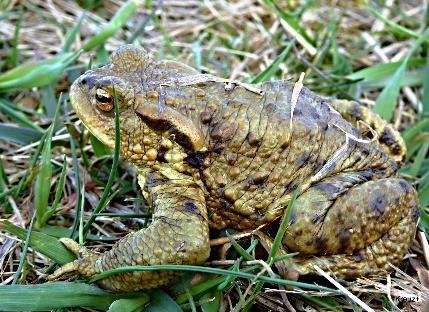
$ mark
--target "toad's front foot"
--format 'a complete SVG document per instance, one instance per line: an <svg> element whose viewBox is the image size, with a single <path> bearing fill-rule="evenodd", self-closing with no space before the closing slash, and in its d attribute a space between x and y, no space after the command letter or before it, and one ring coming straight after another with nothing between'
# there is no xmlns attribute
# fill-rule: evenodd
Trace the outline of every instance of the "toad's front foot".
<svg viewBox="0 0 429 312"><path fill-rule="evenodd" d="M148 195L154 211L151 224L147 227L127 235L120 240L109 250L103 253L95 253L81 246L71 239L62 239L61 241L64 245L78 256L77 260L63 266L48 277L51 281L73 273L87 277L113 269L128 266L145 266L165 264L201 264L208 258L210 251L208 226L204 195L200 186L187 176L172 171L167 168L162 168L161 172L148 172L146 176ZM125 292L158 287L168 283L179 274L173 271L136 271L112 275L97 282L102 288L115 292Z"/></svg>
<svg viewBox="0 0 429 312"><path fill-rule="evenodd" d="M66 248L73 252L78 258L78 259L72 262L66 264L57 269L54 273L48 276L48 280L52 281L59 279L63 279L71 273L79 273L80 275L89 277L97 273L96 266L95 267L96 261L100 255L89 250L85 247L80 245L72 239L68 238L61 238L60 241L64 244Z"/></svg>

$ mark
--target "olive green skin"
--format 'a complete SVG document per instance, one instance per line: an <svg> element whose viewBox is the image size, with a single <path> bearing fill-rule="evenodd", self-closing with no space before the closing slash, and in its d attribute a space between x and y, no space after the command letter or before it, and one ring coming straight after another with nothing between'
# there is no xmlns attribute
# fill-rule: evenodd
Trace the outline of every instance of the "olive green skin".
<svg viewBox="0 0 429 312"><path fill-rule="evenodd" d="M154 210L153 221L149 227L128 235L115 244L111 250L101 254L94 253L67 239L63 240L66 246L80 255L79 259L60 268L50 278L55 279L74 271L86 276L127 265L182 264L202 264L209 256L209 227L220 230L227 227L242 230L254 229L282 216L294 190L300 185L301 189L283 241L288 250L300 252L288 264L288 277L315 272L313 265L318 265L340 278L352 278L363 275L382 274L391 269L389 263L398 264L407 252L415 233L418 216L418 204L416 192L410 184L397 176L398 165L405 154L405 145L399 134L376 114L354 102L325 99L297 85L283 81L269 82L254 86L204 76L186 65L171 61L156 61L144 50L128 45L114 51L110 65L88 71L73 83L70 94L71 103L80 119L93 134L110 147L114 147L114 112L100 110L95 96L98 88L111 93L113 84L118 95L120 117L121 155L137 167L139 183L145 197ZM177 274L170 271L155 272L137 272L114 275L98 282L101 287L115 292L130 291L163 285L171 281ZM377 140L365 138L369 128Z"/></svg>

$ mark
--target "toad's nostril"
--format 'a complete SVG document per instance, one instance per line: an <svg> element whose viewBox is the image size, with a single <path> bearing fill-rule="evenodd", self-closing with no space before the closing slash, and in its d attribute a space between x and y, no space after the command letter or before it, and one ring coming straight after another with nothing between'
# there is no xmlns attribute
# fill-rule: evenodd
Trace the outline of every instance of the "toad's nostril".
<svg viewBox="0 0 429 312"><path fill-rule="evenodd" d="M90 74L86 73L79 79L79 82L82 86L85 85L90 89L92 89L94 86L96 82L96 80L94 76Z"/></svg>

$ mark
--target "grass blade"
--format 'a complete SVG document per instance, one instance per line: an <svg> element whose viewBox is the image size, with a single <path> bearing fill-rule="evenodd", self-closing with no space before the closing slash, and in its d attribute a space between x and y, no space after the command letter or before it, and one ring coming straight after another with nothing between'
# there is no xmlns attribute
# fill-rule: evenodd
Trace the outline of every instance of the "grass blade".
<svg viewBox="0 0 429 312"><path fill-rule="evenodd" d="M18 20L15 26L14 36L13 37L11 50L8 56L7 62L11 67L15 67L18 66L19 62L19 52L18 45L19 33L21 29L22 26L23 16L24 11L22 6L20 6L19 9L19 15Z"/></svg>
<svg viewBox="0 0 429 312"><path fill-rule="evenodd" d="M270 267L274 264L277 253L280 248L283 237L289 223L290 218L292 214L294 204L298 195L301 191L301 186L299 185L293 193L291 199L288 204L288 206L284 212L284 214L281 223L277 232L271 248L269 253L267 262ZM248 311L252 307L257 296L261 291L265 281L261 280L254 286L252 293L249 297L243 304L243 311Z"/></svg>
<svg viewBox="0 0 429 312"><path fill-rule="evenodd" d="M66 59L72 56L73 54L72 52L68 53L52 57L52 58L40 61L30 62L22 64L0 75L0 82L4 82L18 79L23 76L31 74L35 70L39 67L45 65L51 65L57 63L62 62Z"/></svg>
<svg viewBox="0 0 429 312"><path fill-rule="evenodd" d="M277 1L269 0L264 0L265 4L267 5L276 12L276 14L280 17L282 21L288 24L290 28L294 30L296 33L300 35L302 41L301 43L306 46L310 46L310 51L315 51L314 47L311 46L310 42L312 41L309 36L306 32L304 28L299 25L299 23L298 19L294 16L284 11L276 2ZM313 55L316 53L310 53Z"/></svg>
<svg viewBox="0 0 429 312"><path fill-rule="evenodd" d="M25 145L32 143L41 139L44 134L39 131L32 129L20 127L4 124L0 124L0 139L13 142L18 144Z"/></svg>
<svg viewBox="0 0 429 312"><path fill-rule="evenodd" d="M418 122L415 126L411 128L406 130L402 135L404 139L408 146L415 137L422 132L427 131L429 128L429 117Z"/></svg>
<svg viewBox="0 0 429 312"><path fill-rule="evenodd" d="M429 141L425 141L421 146L415 158L414 162L411 166L409 173L411 176L416 177L421 167L429 149Z"/></svg>
<svg viewBox="0 0 429 312"><path fill-rule="evenodd" d="M288 224L289 226L289 221L292 214L294 205L297 197L300 194L301 190L301 186L299 185L295 191L294 191L286 209L278 230L277 231L272 247L269 254L267 262L271 265L275 262L275 258L279 249L281 245L282 240L286 231Z"/></svg>
<svg viewBox="0 0 429 312"><path fill-rule="evenodd" d="M79 223L81 218L81 214L83 213L83 203L82 199L84 196L80 193L84 192L84 187L83 187L80 175L78 162L76 145L73 136L70 136L70 144L72 155L72 166L74 174L75 182L75 187L76 195L77 199L75 207L75 215L73 225L71 231L70 237L75 239L79 236L77 231Z"/></svg>
<svg viewBox="0 0 429 312"><path fill-rule="evenodd" d="M204 312L218 312L220 309L220 305L222 294L222 293L218 291L216 292L212 292L205 294L202 298L202 300L207 300L206 302L201 305L201 311Z"/></svg>
<svg viewBox="0 0 429 312"><path fill-rule="evenodd" d="M294 45L295 43L295 39L294 39L289 42L289 43L278 57L263 71L251 80L252 81L250 82L255 84L260 82L269 80L270 78L274 76L277 71L279 67L284 61L288 55L291 49Z"/></svg>
<svg viewBox="0 0 429 312"><path fill-rule="evenodd" d="M424 42L429 38L429 29L426 29L424 33L420 35L411 48L408 52L405 58L400 66L396 71L394 75L378 97L374 109L375 112L381 115L384 119L389 121L392 118L394 109L396 105L396 100L399 94L400 86L401 81L407 67L408 62L412 55L420 46Z"/></svg>
<svg viewBox="0 0 429 312"><path fill-rule="evenodd" d="M9 192L11 193L7 186L9 185L9 181L5 171L4 169L4 165L2 160L0 157L0 194L2 195ZM6 213L10 213L12 212L12 208L10 204L11 203L7 201L3 201L3 197L1 197L0 200L0 205L3 205L4 212Z"/></svg>
<svg viewBox="0 0 429 312"><path fill-rule="evenodd" d="M402 26L387 18L368 5L367 7L370 12L375 16L382 21L391 28L392 28L392 30L398 34L405 36L409 38L418 38L419 34Z"/></svg>
<svg viewBox="0 0 429 312"><path fill-rule="evenodd" d="M360 80L363 82L370 82L388 79L396 72L403 62L403 60L399 61L386 63L377 64L357 71L346 76L347 79L354 80ZM409 60L408 67L414 67L422 68L425 64L425 59L421 58L414 58Z"/></svg>
<svg viewBox="0 0 429 312"><path fill-rule="evenodd" d="M429 231L429 216L425 209L421 208L420 209L420 216L419 225L419 229L427 233L425 234L428 235ZM429 189L428 187L428 191L429 193Z"/></svg>
<svg viewBox="0 0 429 312"><path fill-rule="evenodd" d="M235 279L234 276L227 276L223 282L217 287L217 291L223 291L233 285ZM253 257L249 254L255 249L259 242L258 240L253 240L251 244L247 250L243 250L245 254L249 255L250 259L254 261L254 257ZM234 264L232 268L230 269L233 271L239 271L241 264L245 257L241 256Z"/></svg>
<svg viewBox="0 0 429 312"><path fill-rule="evenodd" d="M262 281L266 283L282 285L314 290L331 292L336 294L339 293L337 290L322 286L293 281L284 279L252 274L241 271L232 271L218 268L187 265L152 265L150 266L125 266L105 271L91 277L89 281L92 283L115 274L137 271L142 272L164 270L174 271L197 272L212 274L230 275L255 281Z"/></svg>
<svg viewBox="0 0 429 312"><path fill-rule="evenodd" d="M244 260L249 261L254 260L254 258L251 254L238 244L238 243L226 230L226 234L231 244Z"/></svg>
<svg viewBox="0 0 429 312"><path fill-rule="evenodd" d="M29 167L24 175L20 180L14 191L14 197L20 196L19 195L24 188L32 182L34 177L37 173L37 169L35 167L38 159L42 151L43 144L40 143L46 139L47 133L48 132L45 132L40 139L38 146L33 156L29 165Z"/></svg>
<svg viewBox="0 0 429 312"><path fill-rule="evenodd" d="M0 302L1 310L6 311L43 311L75 307L87 307L96 309L107 310L109 306L114 301L124 297L131 297L131 295L122 295L114 294L104 291L97 287L81 283L57 282L49 283L35 285L4 285L0 286Z"/></svg>
<svg viewBox="0 0 429 312"><path fill-rule="evenodd" d="M18 111L17 110L14 106L14 104L4 99L0 99L0 110L10 117L13 120L23 125L33 129L41 133L45 131L44 130L26 117L22 112Z"/></svg>
<svg viewBox="0 0 429 312"><path fill-rule="evenodd" d="M55 113L58 102L55 96L55 91L52 85L47 85L40 88L41 97L42 103L45 109L46 114L49 118L53 118L55 115Z"/></svg>
<svg viewBox="0 0 429 312"><path fill-rule="evenodd" d="M208 35L207 33L202 33L198 38L192 45L192 52L194 57L194 61L195 67L200 73L202 70L202 66L203 66L202 62L203 58L202 55L202 51L201 44L203 41Z"/></svg>
<svg viewBox="0 0 429 312"><path fill-rule="evenodd" d="M85 16L85 12L83 12L78 19L75 24L67 33L67 34L63 48L63 52L67 52L69 51L71 46L74 42L79 31L81 27L82 22Z"/></svg>
<svg viewBox="0 0 429 312"><path fill-rule="evenodd" d="M408 86L410 87L421 86L423 82L424 68L423 67L413 70L406 70L405 73L400 81L400 87ZM388 84L393 75L393 74L388 77L380 80L364 81L361 82L361 89L374 89L385 88Z"/></svg>
<svg viewBox="0 0 429 312"><path fill-rule="evenodd" d="M423 78L424 76L423 85L423 99L422 103L423 103L422 111L422 115L428 114L429 112L429 47L426 47L426 63Z"/></svg>
<svg viewBox="0 0 429 312"><path fill-rule="evenodd" d="M150 304L143 310L146 312L157 312L161 311L172 312L181 312L182 310L174 300L166 293L160 289L152 289L147 291L151 299L150 300Z"/></svg>
<svg viewBox="0 0 429 312"><path fill-rule="evenodd" d="M79 56L81 52L74 52L61 55L45 61L28 63L29 64L24 64L13 69L0 76L0 91L3 92L19 89L26 88L38 87L55 82L64 71L66 67L76 60Z"/></svg>
<svg viewBox="0 0 429 312"><path fill-rule="evenodd" d="M62 169L58 183L56 188L54 200L52 204L51 208L48 209L43 216L41 222L41 224L45 225L48 220L54 215L57 209L59 202L61 199L61 195L62 195L65 183L65 178L67 170L67 163L65 155Z"/></svg>
<svg viewBox="0 0 429 312"><path fill-rule="evenodd" d="M427 184L421 187L418 192L420 205L424 208L425 207L429 206L429 183L427 183ZM429 230L429 225L428 228Z"/></svg>
<svg viewBox="0 0 429 312"><path fill-rule="evenodd" d="M51 124L47 131L47 135L43 147L41 157L40 170L36 176L36 179L34 189L35 189L34 202L36 213L36 224L39 229L44 226L43 220L48 210L48 205L50 193L53 170L51 159L51 148L52 138L55 126L58 119L59 111L62 95L60 95L57 106L54 119Z"/></svg>
<svg viewBox="0 0 429 312"><path fill-rule="evenodd" d="M101 156L111 155L111 151L109 147L108 147L96 138L95 136L91 135L90 136L90 142L93 149L94 153L97 157L103 157Z"/></svg>
<svg viewBox="0 0 429 312"><path fill-rule="evenodd" d="M221 276L219 277L214 277L198 284L193 286L189 289L191 294L191 295L195 296L204 293L208 290L224 282L226 277L225 276ZM177 296L176 301L178 304L182 304L186 302L188 297L186 293Z"/></svg>
<svg viewBox="0 0 429 312"><path fill-rule="evenodd" d="M140 0L130 0L125 2L121 7L116 13L108 24L93 37L86 42L82 47L84 51L88 51L104 43L107 39L115 34L127 21L135 12L140 5Z"/></svg>
<svg viewBox="0 0 429 312"><path fill-rule="evenodd" d="M300 296L313 303L321 307L326 309L326 311L343 311L343 310L339 304L334 300L330 297L325 297L319 298L315 296L308 295L304 293L300 293Z"/></svg>
<svg viewBox="0 0 429 312"><path fill-rule="evenodd" d="M122 299L117 300L113 302L110 306L108 310L108 312L128 312L141 311L142 309L150 300L149 296L145 294L142 294L142 296L136 298Z"/></svg>
<svg viewBox="0 0 429 312"><path fill-rule="evenodd" d="M75 255L65 248L63 244L58 241L57 239L45 234L38 232L32 231L29 241L29 245L34 249L45 255L57 263L61 265L72 261L76 259ZM8 221L0 219L0 229L8 232L14 235L23 240L25 239L27 234L27 230L15 225Z"/></svg>
<svg viewBox="0 0 429 312"><path fill-rule="evenodd" d="M43 148L40 169L36 176L36 179L34 187L34 204L36 211L36 224L39 229L43 226L42 221L45 214L48 208L48 204L50 193L51 183L53 170L51 162L51 137L52 136L48 135Z"/></svg>
<svg viewBox="0 0 429 312"><path fill-rule="evenodd" d="M396 100L399 94L400 90L400 83L404 75L406 68L406 63L404 60L400 66L381 93L378 97L376 103L374 107L374 111L380 115L384 120L390 121L393 115L393 113L397 103Z"/></svg>
<svg viewBox="0 0 429 312"><path fill-rule="evenodd" d="M20 258L19 264L16 272L15 273L12 283L12 285L16 284L21 274L22 268L26 259L27 253L32 231L35 218L35 214L33 214L26 234L24 246L21 253Z"/></svg>
<svg viewBox="0 0 429 312"><path fill-rule="evenodd" d="M71 236L71 229L60 226L56 226L46 225L44 227L40 229L40 232L56 238L69 237ZM118 238L110 236L98 235L93 235L89 234L87 237L87 240L107 242L115 242L119 239Z"/></svg>
<svg viewBox="0 0 429 312"><path fill-rule="evenodd" d="M196 309L195 301L192 295L190 294L189 289L190 288L186 288L186 293L188 296L188 304L190 307L192 312L197 312L197 307Z"/></svg>

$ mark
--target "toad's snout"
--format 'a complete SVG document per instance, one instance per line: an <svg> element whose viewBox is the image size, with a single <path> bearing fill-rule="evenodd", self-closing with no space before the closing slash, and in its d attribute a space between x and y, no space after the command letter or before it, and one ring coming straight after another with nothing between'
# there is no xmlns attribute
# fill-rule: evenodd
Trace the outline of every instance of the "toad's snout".
<svg viewBox="0 0 429 312"><path fill-rule="evenodd" d="M96 78L93 71L89 70L79 77L74 83L82 87L85 86L89 89L92 89L96 84L97 79Z"/></svg>

